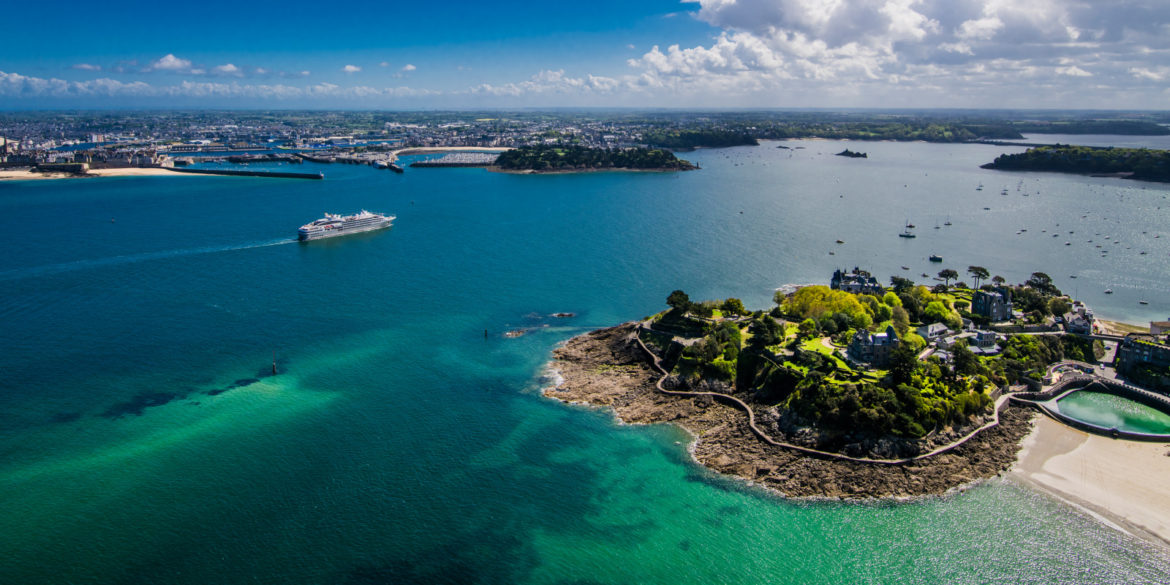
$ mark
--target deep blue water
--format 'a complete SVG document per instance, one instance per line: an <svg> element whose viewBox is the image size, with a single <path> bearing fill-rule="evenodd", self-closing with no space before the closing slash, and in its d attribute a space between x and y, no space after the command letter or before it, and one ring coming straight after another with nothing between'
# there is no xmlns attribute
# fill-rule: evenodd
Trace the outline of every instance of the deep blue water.
<svg viewBox="0 0 1170 585"><path fill-rule="evenodd" d="M608 414L547 401L537 393L551 348L574 334L657 312L672 289L683 288L695 299L738 296L750 307L765 307L782 283L826 282L834 267L860 265L880 275L909 275L979 264L1015 283L1042 269L1106 317L1139 322L1170 315L1163 279L1170 270L1170 189L1159 185L1043 174L1007 174L977 169L1003 147L865 143L870 159L833 157L846 143L802 142L687 153L703 170L681 174L500 175L477 169L410 169L403 175L346 165L322 166L326 181L187 176L0 183L0 319L5 329L0 356L0 582L201 583L597 582L954 583L1160 583L1170 578L1166 554L1011 481L994 480L960 495L905 504L791 503L692 465L676 428L616 426ZM326 213L364 209L398 215L391 230L302 245L292 241L296 227ZM918 239L897 238L907 218L917 224ZM508 340L501 333L522 326L532 333ZM1107 234L1113 242L1105 258L1095 246ZM547 317L558 310L578 314L568 321ZM275 352L280 375L267 376Z"/></svg>

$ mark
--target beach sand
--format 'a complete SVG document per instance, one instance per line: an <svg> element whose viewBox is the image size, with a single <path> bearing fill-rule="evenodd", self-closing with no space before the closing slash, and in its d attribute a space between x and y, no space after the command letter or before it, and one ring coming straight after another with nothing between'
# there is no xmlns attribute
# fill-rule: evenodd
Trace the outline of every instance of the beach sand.
<svg viewBox="0 0 1170 585"><path fill-rule="evenodd" d="M1148 326L1139 325L1101 319L1097 319L1096 321L1101 333L1115 335L1123 336L1129 333L1149 333Z"/></svg>
<svg viewBox="0 0 1170 585"><path fill-rule="evenodd" d="M1040 416L1033 431L1026 439L1018 460L1009 477L1035 487L1090 512L1128 532L1165 547L1170 547L1170 484L1170 445L1120 440L1090 434L1068 427L1045 416Z"/></svg>
<svg viewBox="0 0 1170 585"><path fill-rule="evenodd" d="M0 180L33 180L98 177L129 176L190 176L185 173L178 173L162 168L115 168L111 169L91 169L84 177L65 173L35 173L25 169L17 170L0 170Z"/></svg>

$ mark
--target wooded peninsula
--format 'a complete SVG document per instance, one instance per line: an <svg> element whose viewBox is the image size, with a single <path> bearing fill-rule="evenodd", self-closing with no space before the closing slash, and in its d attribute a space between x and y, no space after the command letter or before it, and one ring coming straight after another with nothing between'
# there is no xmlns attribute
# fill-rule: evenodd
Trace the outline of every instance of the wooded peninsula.
<svg viewBox="0 0 1170 585"><path fill-rule="evenodd" d="M992 162L981 166L987 169L1018 171L1042 171L1094 175L1113 175L1132 179L1159 182L1170 182L1170 151L1150 149L1056 145L1032 148L1023 153L1001 155Z"/></svg>
<svg viewBox="0 0 1170 585"><path fill-rule="evenodd" d="M507 172L575 172L599 170L627 170L672 171L692 170L700 168L689 161L678 159L670 150L642 148L593 148L581 146L541 146L524 146L501 153L494 163L495 169Z"/></svg>
<svg viewBox="0 0 1170 585"><path fill-rule="evenodd" d="M692 449L696 460L712 469L756 482L794 497L874 498L939 494L1003 472L1014 462L1020 439L1030 430L1031 412L995 399L1004 389L1027 378L1037 380L1048 365L1065 359L1093 363L1105 352L1098 341L1075 335L998 334L969 328L989 323L974 307L991 298L1014 298L1022 316L999 324L1013 329L1044 324L1075 308L1044 273L1035 273L1027 283L1010 287L1000 280L976 289L961 283L926 287L895 276L888 290L876 284L863 293L815 285L777 293L771 310L748 311L738 299L693 302L683 291L673 291L666 301L671 308L647 319L578 336L555 352L553 366L564 381L544 394L561 400L612 407L621 420L632 423L674 422L698 439ZM971 267L970 273L978 280L987 269Z"/></svg>

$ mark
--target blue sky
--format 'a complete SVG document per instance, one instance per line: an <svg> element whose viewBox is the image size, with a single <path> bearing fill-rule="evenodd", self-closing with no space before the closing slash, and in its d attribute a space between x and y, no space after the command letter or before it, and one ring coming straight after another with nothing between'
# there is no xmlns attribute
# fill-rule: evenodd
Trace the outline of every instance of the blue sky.
<svg viewBox="0 0 1170 585"><path fill-rule="evenodd" d="M9 4L5 9L5 41L0 47L0 108L112 107L377 108L608 106L661 107L1032 107L1165 109L1170 100L1170 2L1161 0L848 0L598 0L588 3L548 2L258 2Z"/></svg>

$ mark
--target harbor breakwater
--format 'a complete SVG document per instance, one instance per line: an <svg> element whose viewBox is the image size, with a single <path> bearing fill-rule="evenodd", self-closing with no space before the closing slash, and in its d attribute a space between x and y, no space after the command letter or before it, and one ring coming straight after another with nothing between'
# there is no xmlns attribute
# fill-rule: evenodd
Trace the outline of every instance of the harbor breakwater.
<svg viewBox="0 0 1170 585"><path fill-rule="evenodd" d="M170 171L182 173L214 175L229 176L238 176L280 178L307 179L314 179L319 180L324 179L324 173L305 173L270 171L234 170L222 169L183 168L169 168Z"/></svg>

